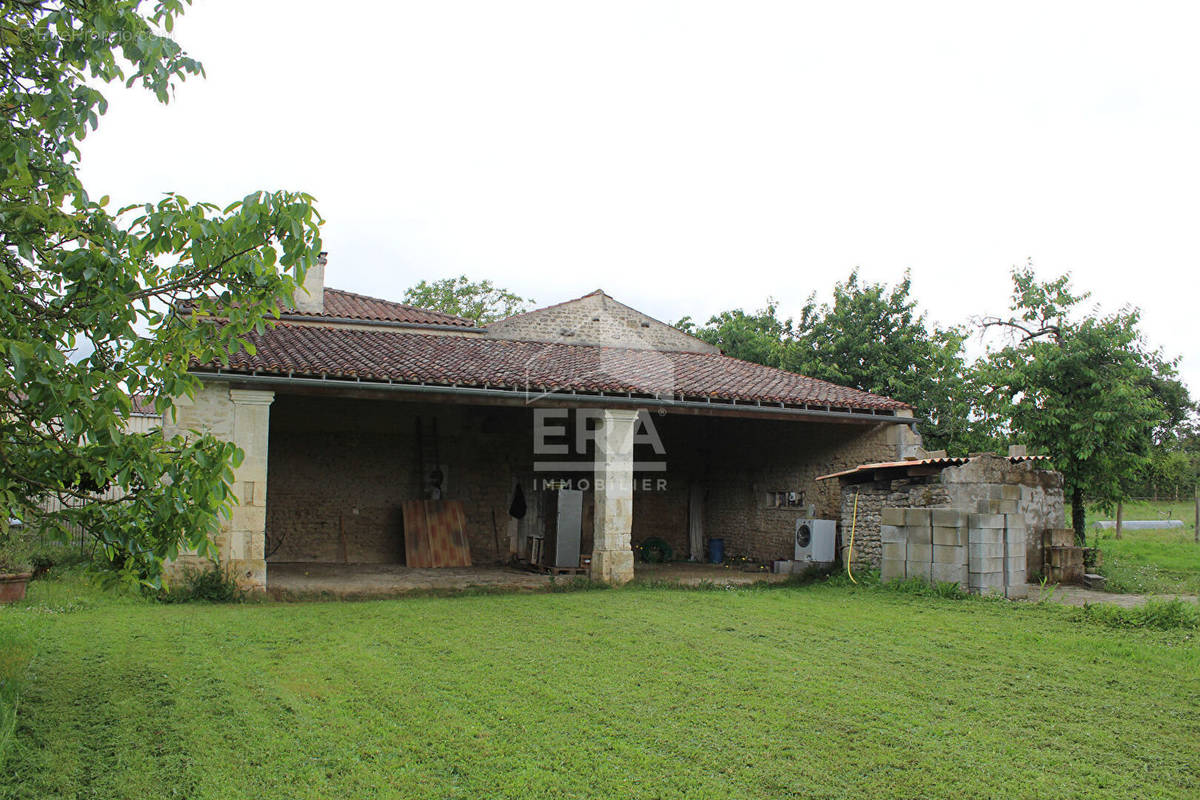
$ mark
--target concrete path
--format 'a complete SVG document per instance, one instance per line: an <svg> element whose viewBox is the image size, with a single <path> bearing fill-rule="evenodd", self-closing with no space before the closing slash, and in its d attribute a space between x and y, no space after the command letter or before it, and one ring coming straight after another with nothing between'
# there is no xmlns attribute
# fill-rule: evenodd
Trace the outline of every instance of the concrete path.
<svg viewBox="0 0 1200 800"><path fill-rule="evenodd" d="M349 597L402 594L412 592L452 592L480 588L515 591L546 590L553 581L549 575L502 566L489 566L438 568L410 568L397 564L269 563L267 570L268 593L280 597L336 596ZM743 585L764 581L784 581L789 576L757 571L746 572L720 565L675 563L665 564L640 564L635 565L635 580L697 585L706 582L721 585ZM564 583L573 580L572 576L561 576L553 580Z"/></svg>
<svg viewBox="0 0 1200 800"><path fill-rule="evenodd" d="M1037 602L1045 595L1049 595L1049 601L1080 607L1086 604L1108 603L1128 608L1144 605L1149 599L1171 600L1178 599L1197 603L1198 597L1190 595L1160 595L1126 594L1091 590L1078 586L1059 585L1051 594L1049 588L1043 590L1039 585L1032 585L1027 600Z"/></svg>

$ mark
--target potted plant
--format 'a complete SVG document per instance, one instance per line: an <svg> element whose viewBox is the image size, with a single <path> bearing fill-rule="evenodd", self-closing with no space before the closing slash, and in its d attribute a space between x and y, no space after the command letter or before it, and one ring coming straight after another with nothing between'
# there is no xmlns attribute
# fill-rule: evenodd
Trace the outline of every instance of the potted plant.
<svg viewBox="0 0 1200 800"><path fill-rule="evenodd" d="M21 525L20 521L11 519L6 522L0 522L0 604L12 603L24 598L28 582L33 575L25 567L24 563L17 555L17 547Z"/></svg>

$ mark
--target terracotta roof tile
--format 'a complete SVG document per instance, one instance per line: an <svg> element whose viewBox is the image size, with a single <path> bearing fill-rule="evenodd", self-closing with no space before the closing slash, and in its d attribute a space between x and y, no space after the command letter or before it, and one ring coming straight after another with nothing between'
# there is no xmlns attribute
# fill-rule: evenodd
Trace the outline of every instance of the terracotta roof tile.
<svg viewBox="0 0 1200 800"><path fill-rule="evenodd" d="M331 288L324 288L324 314L317 314L290 310L286 313L318 318L327 317L422 324L450 325L464 327L475 327L474 321L445 313Z"/></svg>
<svg viewBox="0 0 1200 800"><path fill-rule="evenodd" d="M200 369L221 368L238 371L481 387L592 392L624 392L690 399L715 399L868 410L894 410L908 407L899 401L718 354L663 351L487 338L479 335L441 335L393 330L352 330L281 323L261 335L250 335L256 354L239 353L227 364L191 365Z"/></svg>

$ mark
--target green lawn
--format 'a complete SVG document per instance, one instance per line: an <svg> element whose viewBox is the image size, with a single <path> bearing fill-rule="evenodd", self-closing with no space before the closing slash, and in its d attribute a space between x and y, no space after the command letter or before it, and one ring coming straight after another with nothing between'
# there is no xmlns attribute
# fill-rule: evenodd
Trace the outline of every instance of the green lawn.
<svg viewBox="0 0 1200 800"><path fill-rule="evenodd" d="M0 647L36 639L38 650L25 676L16 731L0 774L0 798L480 798L865 797L1194 798L1200 795L1200 654L1195 631L1117 630L1076 619L1078 611L1059 607L918 598L873 588L811 587L694 591L648 588L551 594L411 598L352 603L167 606L101 598L71 582L35 584L30 605L0 610Z"/></svg>
<svg viewBox="0 0 1200 800"><path fill-rule="evenodd" d="M1195 541L1194 518L1194 505L1190 500L1185 503L1158 502L1138 502L1125 505L1125 520L1181 519L1189 528L1140 531L1125 530L1121 540L1115 540L1113 530L1089 531L1089 535L1101 548L1104 557L1101 570L1108 579L1108 588L1114 591L1141 593L1171 593L1200 594L1200 545ZM1094 513L1089 519L1106 518Z"/></svg>

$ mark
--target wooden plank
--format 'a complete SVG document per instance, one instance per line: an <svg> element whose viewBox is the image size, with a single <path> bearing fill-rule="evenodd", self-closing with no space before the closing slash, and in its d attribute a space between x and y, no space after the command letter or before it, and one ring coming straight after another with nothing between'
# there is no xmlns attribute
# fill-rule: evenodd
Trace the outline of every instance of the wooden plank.
<svg viewBox="0 0 1200 800"><path fill-rule="evenodd" d="M465 533L466 521L464 508L460 501L444 500L411 500L403 502L406 563L409 567L427 568L471 566L470 547Z"/></svg>
<svg viewBox="0 0 1200 800"><path fill-rule="evenodd" d="M402 503L406 561L406 565L415 568L427 568L433 566L425 501L419 500L409 500Z"/></svg>

